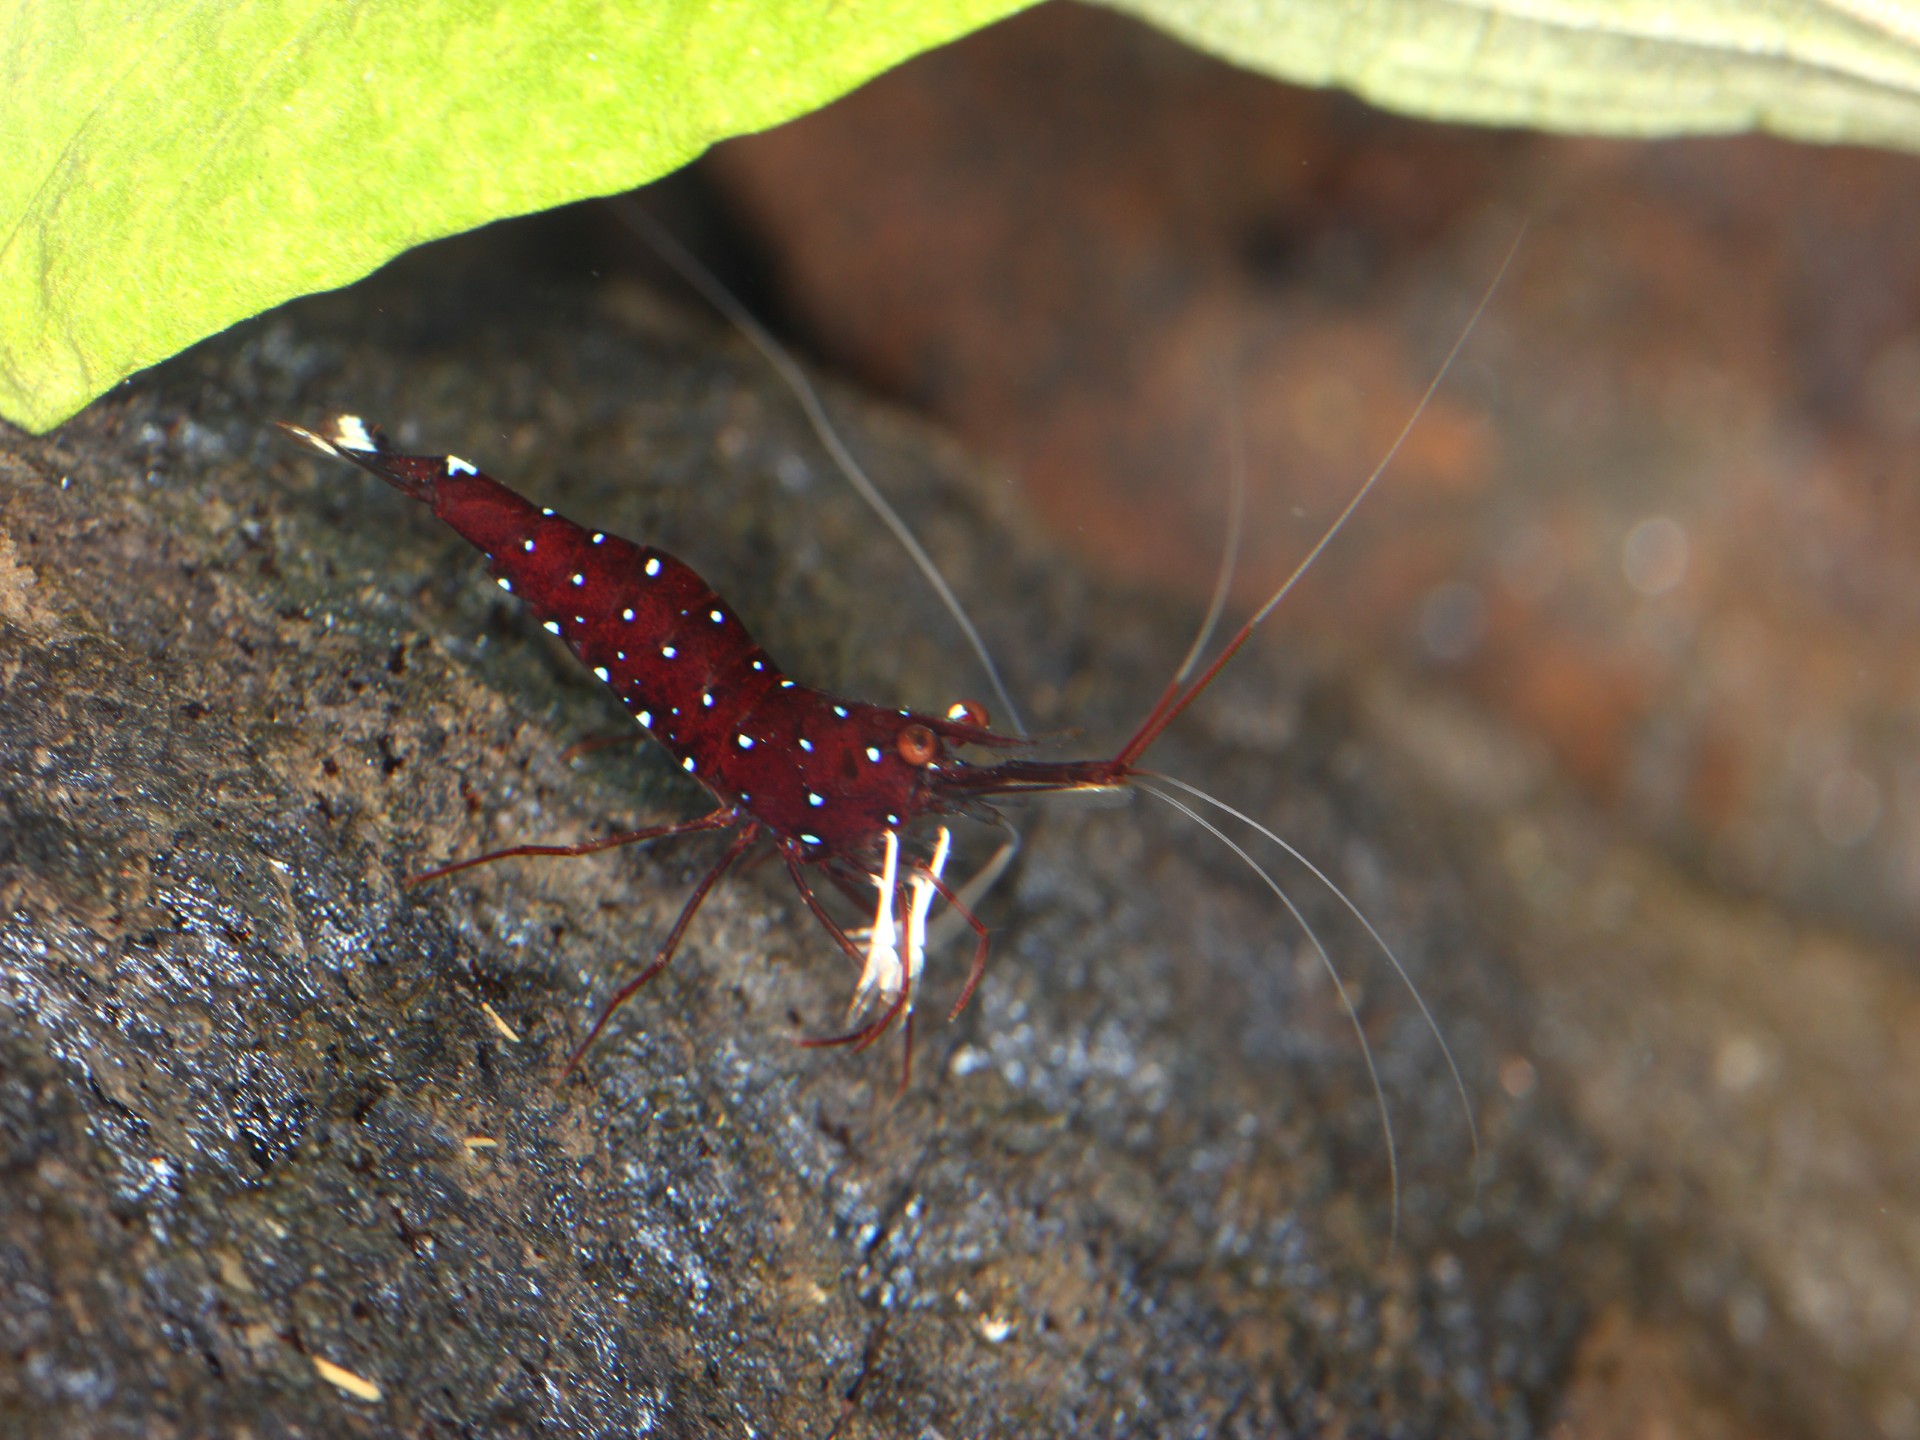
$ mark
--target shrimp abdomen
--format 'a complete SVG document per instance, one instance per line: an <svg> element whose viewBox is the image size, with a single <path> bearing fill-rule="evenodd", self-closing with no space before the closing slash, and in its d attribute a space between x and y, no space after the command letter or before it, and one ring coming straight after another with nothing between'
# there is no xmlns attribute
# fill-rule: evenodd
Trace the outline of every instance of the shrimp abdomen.
<svg viewBox="0 0 1920 1440"><path fill-rule="evenodd" d="M690 771L706 779L714 772L737 720L781 677L743 625L696 571L665 551L587 528L530 501L457 456L402 456L379 448L371 432L353 417L339 417L326 435L285 427L308 443L360 466L422 503L485 556L493 576L615 692L631 714Z"/></svg>

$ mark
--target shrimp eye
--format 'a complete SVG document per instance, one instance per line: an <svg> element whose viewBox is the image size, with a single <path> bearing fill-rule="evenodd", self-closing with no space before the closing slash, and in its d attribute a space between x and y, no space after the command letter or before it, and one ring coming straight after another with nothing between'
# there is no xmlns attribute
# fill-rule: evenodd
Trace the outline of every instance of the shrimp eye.
<svg viewBox="0 0 1920 1440"><path fill-rule="evenodd" d="M937 738L925 724L913 723L902 728L896 738L896 748L902 759L917 767L924 767L936 758L939 748Z"/></svg>
<svg viewBox="0 0 1920 1440"><path fill-rule="evenodd" d="M985 707L977 701L969 700L960 700L952 704L947 711L946 718L951 721L967 724L974 727L983 729L989 726L989 716Z"/></svg>

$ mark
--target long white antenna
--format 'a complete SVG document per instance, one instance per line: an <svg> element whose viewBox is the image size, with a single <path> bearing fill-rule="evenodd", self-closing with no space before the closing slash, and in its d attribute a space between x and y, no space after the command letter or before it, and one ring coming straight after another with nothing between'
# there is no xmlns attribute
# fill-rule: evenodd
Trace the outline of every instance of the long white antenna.
<svg viewBox="0 0 1920 1440"><path fill-rule="evenodd" d="M1248 631L1258 626L1282 601L1342 529L1389 468L1424 415L1502 283L1527 233L1525 224L1515 236L1501 264L1416 405L1385 455L1288 578L1247 622Z"/></svg>
<svg viewBox="0 0 1920 1440"><path fill-rule="evenodd" d="M1397 1147L1384 1087L1374 1053L1350 990L1314 928L1283 887L1248 851L1200 812L1176 796L1144 780L1139 787L1189 818L1231 850L1279 899L1308 938L1340 1000L1355 1035L1374 1096L1388 1162L1391 1198L1389 1256L1397 1246L1402 1196Z"/></svg>
<svg viewBox="0 0 1920 1440"><path fill-rule="evenodd" d="M1232 582L1242 541L1248 484L1248 462L1244 423L1236 394L1230 385L1222 384L1222 391L1231 397L1225 413L1228 442L1229 513L1215 585L1207 612L1193 642L1170 682L1176 688L1182 684L1203 656L1222 617L1231 592Z"/></svg>
<svg viewBox="0 0 1920 1440"><path fill-rule="evenodd" d="M1470 1138L1477 1199L1482 1167L1482 1150L1478 1126L1464 1078L1450 1046L1424 996L1401 960L1360 906L1314 862L1273 829L1239 809L1192 784L1161 772L1141 771L1142 775L1175 788L1253 828L1300 865L1344 906L1369 935L1415 1003L1450 1072Z"/></svg>
<svg viewBox="0 0 1920 1440"><path fill-rule="evenodd" d="M1304 557L1267 601L1238 629L1197 679L1181 689L1177 683L1169 687L1115 759L1119 766L1129 766L1206 689L1318 559L1379 482L1426 411L1504 279L1527 233L1523 224L1488 286L1388 451Z"/></svg>

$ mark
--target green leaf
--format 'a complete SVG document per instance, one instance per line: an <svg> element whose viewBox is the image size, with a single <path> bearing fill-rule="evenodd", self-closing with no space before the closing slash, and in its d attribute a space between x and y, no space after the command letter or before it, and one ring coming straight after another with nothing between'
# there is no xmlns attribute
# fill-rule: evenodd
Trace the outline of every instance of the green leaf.
<svg viewBox="0 0 1920 1440"><path fill-rule="evenodd" d="M1761 129L1801 139L1920 149L1920 5L1911 0L1106 0L1233 62L1302 84L1343 86L1380 105L1430 118L1641 136Z"/></svg>
<svg viewBox="0 0 1920 1440"><path fill-rule="evenodd" d="M122 378L227 325L296 295L348 283L416 244L508 216L629 188L681 166L719 138L767 127L824 103L906 57L1023 7L1029 0L330 0L119 0L0 0L0 415L34 430L53 426Z"/></svg>

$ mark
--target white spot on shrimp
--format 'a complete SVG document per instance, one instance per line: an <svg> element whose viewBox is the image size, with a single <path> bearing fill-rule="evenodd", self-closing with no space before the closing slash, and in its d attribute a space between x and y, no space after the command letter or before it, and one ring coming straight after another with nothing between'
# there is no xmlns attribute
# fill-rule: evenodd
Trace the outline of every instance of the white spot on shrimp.
<svg viewBox="0 0 1920 1440"><path fill-rule="evenodd" d="M653 723L653 717L650 711L646 710L639 711L637 717L640 724L646 728L651 728Z"/></svg>
<svg viewBox="0 0 1920 1440"><path fill-rule="evenodd" d="M684 770L690 773L696 770L696 762L693 757L689 756L682 761Z"/></svg>
<svg viewBox="0 0 1920 1440"><path fill-rule="evenodd" d="M713 698L711 692L703 692L701 699L703 708L711 708L713 704Z"/></svg>
<svg viewBox="0 0 1920 1440"><path fill-rule="evenodd" d="M709 612L710 619L715 623L718 624L724 623L725 617L723 612L718 609L714 609Z"/></svg>
<svg viewBox="0 0 1920 1440"><path fill-rule="evenodd" d="M622 662L626 661L627 657L626 652L622 651L616 651L616 660Z"/></svg>
<svg viewBox="0 0 1920 1440"><path fill-rule="evenodd" d="M889 813L886 818L889 824L897 826L900 822L898 815Z"/></svg>
<svg viewBox="0 0 1920 1440"><path fill-rule="evenodd" d="M542 517L550 517L554 515L555 511L549 507L542 507L541 511Z"/></svg>
<svg viewBox="0 0 1920 1440"><path fill-rule="evenodd" d="M808 797L809 804L814 807L822 807L826 804L824 796L814 792L809 792Z"/></svg>
<svg viewBox="0 0 1920 1440"><path fill-rule="evenodd" d="M600 545L604 543L606 538L604 532L594 532L591 537L591 543L595 545Z"/></svg>
<svg viewBox="0 0 1920 1440"><path fill-rule="evenodd" d="M659 559L656 557L650 557L646 563L645 568L645 572L649 577L657 576L661 568Z"/></svg>
<svg viewBox="0 0 1920 1440"><path fill-rule="evenodd" d="M764 662L755 659L752 663L752 669L756 671L760 671L764 670Z"/></svg>
<svg viewBox="0 0 1920 1440"><path fill-rule="evenodd" d="M737 734L737 744L743 750L748 750L752 749L755 743L752 737L744 733Z"/></svg>
<svg viewBox="0 0 1920 1440"><path fill-rule="evenodd" d="M811 753L814 747L810 741L802 737L798 742L801 749L807 753Z"/></svg>
<svg viewBox="0 0 1920 1440"><path fill-rule="evenodd" d="M779 688L793 688L795 683L790 679L783 679L780 683Z"/></svg>
<svg viewBox="0 0 1920 1440"><path fill-rule="evenodd" d="M561 634L561 628L558 622L552 621L546 621L543 626L548 632L557 636Z"/></svg>
<svg viewBox="0 0 1920 1440"><path fill-rule="evenodd" d="M504 591L512 594L513 588L511 580L507 577L498 577L496 584Z"/></svg>
<svg viewBox="0 0 1920 1440"><path fill-rule="evenodd" d="M673 659L677 657L677 651L675 647L671 646L664 646L661 650L662 656L667 659Z"/></svg>
<svg viewBox="0 0 1920 1440"><path fill-rule="evenodd" d="M571 583L576 586L583 586L585 582L583 574L577 572L571 576Z"/></svg>
<svg viewBox="0 0 1920 1440"><path fill-rule="evenodd" d="M832 707L836 716L840 718L847 718L849 712L842 706L836 704Z"/></svg>
<svg viewBox="0 0 1920 1440"><path fill-rule="evenodd" d="M445 465L446 473L450 476L464 474L468 475L477 474L477 468L462 458L449 454L445 459Z"/></svg>
<svg viewBox="0 0 1920 1440"><path fill-rule="evenodd" d="M803 832L799 837L803 843L814 845L819 845L823 843L820 836Z"/></svg>
<svg viewBox="0 0 1920 1440"><path fill-rule="evenodd" d="M609 680L609 673L606 667L595 667L593 672L597 678L604 682Z"/></svg>
<svg viewBox="0 0 1920 1440"><path fill-rule="evenodd" d="M523 540L523 550L527 553L533 553L535 549L535 541L530 538Z"/></svg>
<svg viewBox="0 0 1920 1440"><path fill-rule="evenodd" d="M870 761L874 763L879 763L882 758L882 752L876 747L869 746L866 750L866 754Z"/></svg>
<svg viewBox="0 0 1920 1440"><path fill-rule="evenodd" d="M635 612L630 608L622 610L622 620L631 623L635 617Z"/></svg>
<svg viewBox="0 0 1920 1440"><path fill-rule="evenodd" d="M340 415L335 422L333 439L338 445L353 450L367 452L375 451L379 448L361 417L353 415Z"/></svg>

